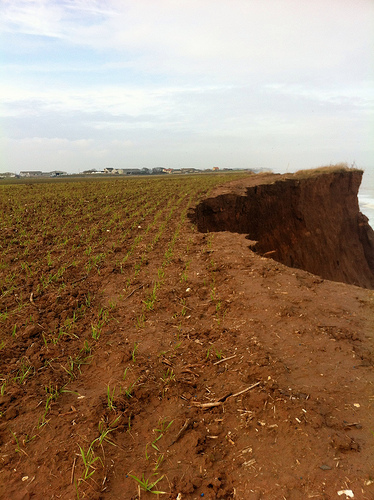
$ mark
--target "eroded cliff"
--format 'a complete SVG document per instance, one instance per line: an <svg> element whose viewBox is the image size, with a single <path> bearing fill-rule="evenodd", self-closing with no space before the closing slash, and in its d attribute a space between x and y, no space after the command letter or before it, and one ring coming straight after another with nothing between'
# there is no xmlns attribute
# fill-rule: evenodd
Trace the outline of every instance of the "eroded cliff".
<svg viewBox="0 0 374 500"><path fill-rule="evenodd" d="M369 225L366 217L360 213L357 196L363 173L362 170L332 167L310 171L304 171L294 174L279 175L271 174L250 176L245 180L236 181L213 192L209 198L202 201L195 209L191 217L201 232L228 231L248 234L251 250L280 262L288 266L303 269L326 279L357 285L362 287L374 289L374 232Z"/></svg>

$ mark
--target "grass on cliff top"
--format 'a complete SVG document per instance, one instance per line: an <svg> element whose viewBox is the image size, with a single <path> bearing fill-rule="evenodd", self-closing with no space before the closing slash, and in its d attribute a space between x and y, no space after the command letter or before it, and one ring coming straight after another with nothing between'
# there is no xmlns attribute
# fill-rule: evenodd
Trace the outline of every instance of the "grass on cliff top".
<svg viewBox="0 0 374 500"><path fill-rule="evenodd" d="M364 171L354 166L350 166L346 163L343 162L338 164L326 166L323 166L311 169L301 170L295 172L294 176L301 178L306 178L323 174L334 173L341 173L349 171L358 171L362 172Z"/></svg>

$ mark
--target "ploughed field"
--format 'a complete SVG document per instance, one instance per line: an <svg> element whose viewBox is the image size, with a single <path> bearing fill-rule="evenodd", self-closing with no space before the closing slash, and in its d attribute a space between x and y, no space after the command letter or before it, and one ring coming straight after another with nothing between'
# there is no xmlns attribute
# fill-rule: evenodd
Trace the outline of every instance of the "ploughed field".
<svg viewBox="0 0 374 500"><path fill-rule="evenodd" d="M212 174L195 176L18 183L0 186L0 499L46 498L131 499L145 498L210 499L348 498L369 499L374 497L373 410L373 291L330 281L261 256L250 250L246 235L228 232L200 234L187 214L218 185L246 174Z"/></svg>

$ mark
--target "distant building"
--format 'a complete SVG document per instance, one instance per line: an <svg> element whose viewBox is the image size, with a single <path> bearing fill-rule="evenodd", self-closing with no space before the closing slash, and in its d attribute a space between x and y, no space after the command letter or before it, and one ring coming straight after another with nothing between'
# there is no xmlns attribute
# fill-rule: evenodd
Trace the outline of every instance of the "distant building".
<svg viewBox="0 0 374 500"><path fill-rule="evenodd" d="M212 170L215 171L219 171L219 167L213 167Z"/></svg>
<svg viewBox="0 0 374 500"><path fill-rule="evenodd" d="M21 171L20 173L20 177L30 177L43 176L43 172L41 171Z"/></svg>
<svg viewBox="0 0 374 500"><path fill-rule="evenodd" d="M138 168L132 168L128 169L122 169L122 173L126 175L139 175L141 174L141 170Z"/></svg>
<svg viewBox="0 0 374 500"><path fill-rule="evenodd" d="M163 174L164 167L155 167L153 168L152 169L152 174L156 175L161 174Z"/></svg>
<svg viewBox="0 0 374 500"><path fill-rule="evenodd" d="M52 177L55 177L65 175L67 175L67 172L61 171L53 171L48 174Z"/></svg>
<svg viewBox="0 0 374 500"><path fill-rule="evenodd" d="M194 173L198 171L196 168L181 168L180 172L185 174L189 173Z"/></svg>
<svg viewBox="0 0 374 500"><path fill-rule="evenodd" d="M3 172L5 173L0 173L0 178L14 178L18 176L14 173L10 172Z"/></svg>

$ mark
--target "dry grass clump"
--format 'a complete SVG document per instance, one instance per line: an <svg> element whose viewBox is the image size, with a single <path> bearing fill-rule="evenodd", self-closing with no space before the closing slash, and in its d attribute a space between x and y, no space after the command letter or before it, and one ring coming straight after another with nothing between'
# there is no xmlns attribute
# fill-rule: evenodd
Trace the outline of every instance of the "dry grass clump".
<svg viewBox="0 0 374 500"><path fill-rule="evenodd" d="M337 173L355 170L358 171L362 171L354 165L350 166L346 162L342 162L334 165L323 166L311 169L301 170L298 171L293 174L299 178L304 178L317 175L332 173Z"/></svg>

